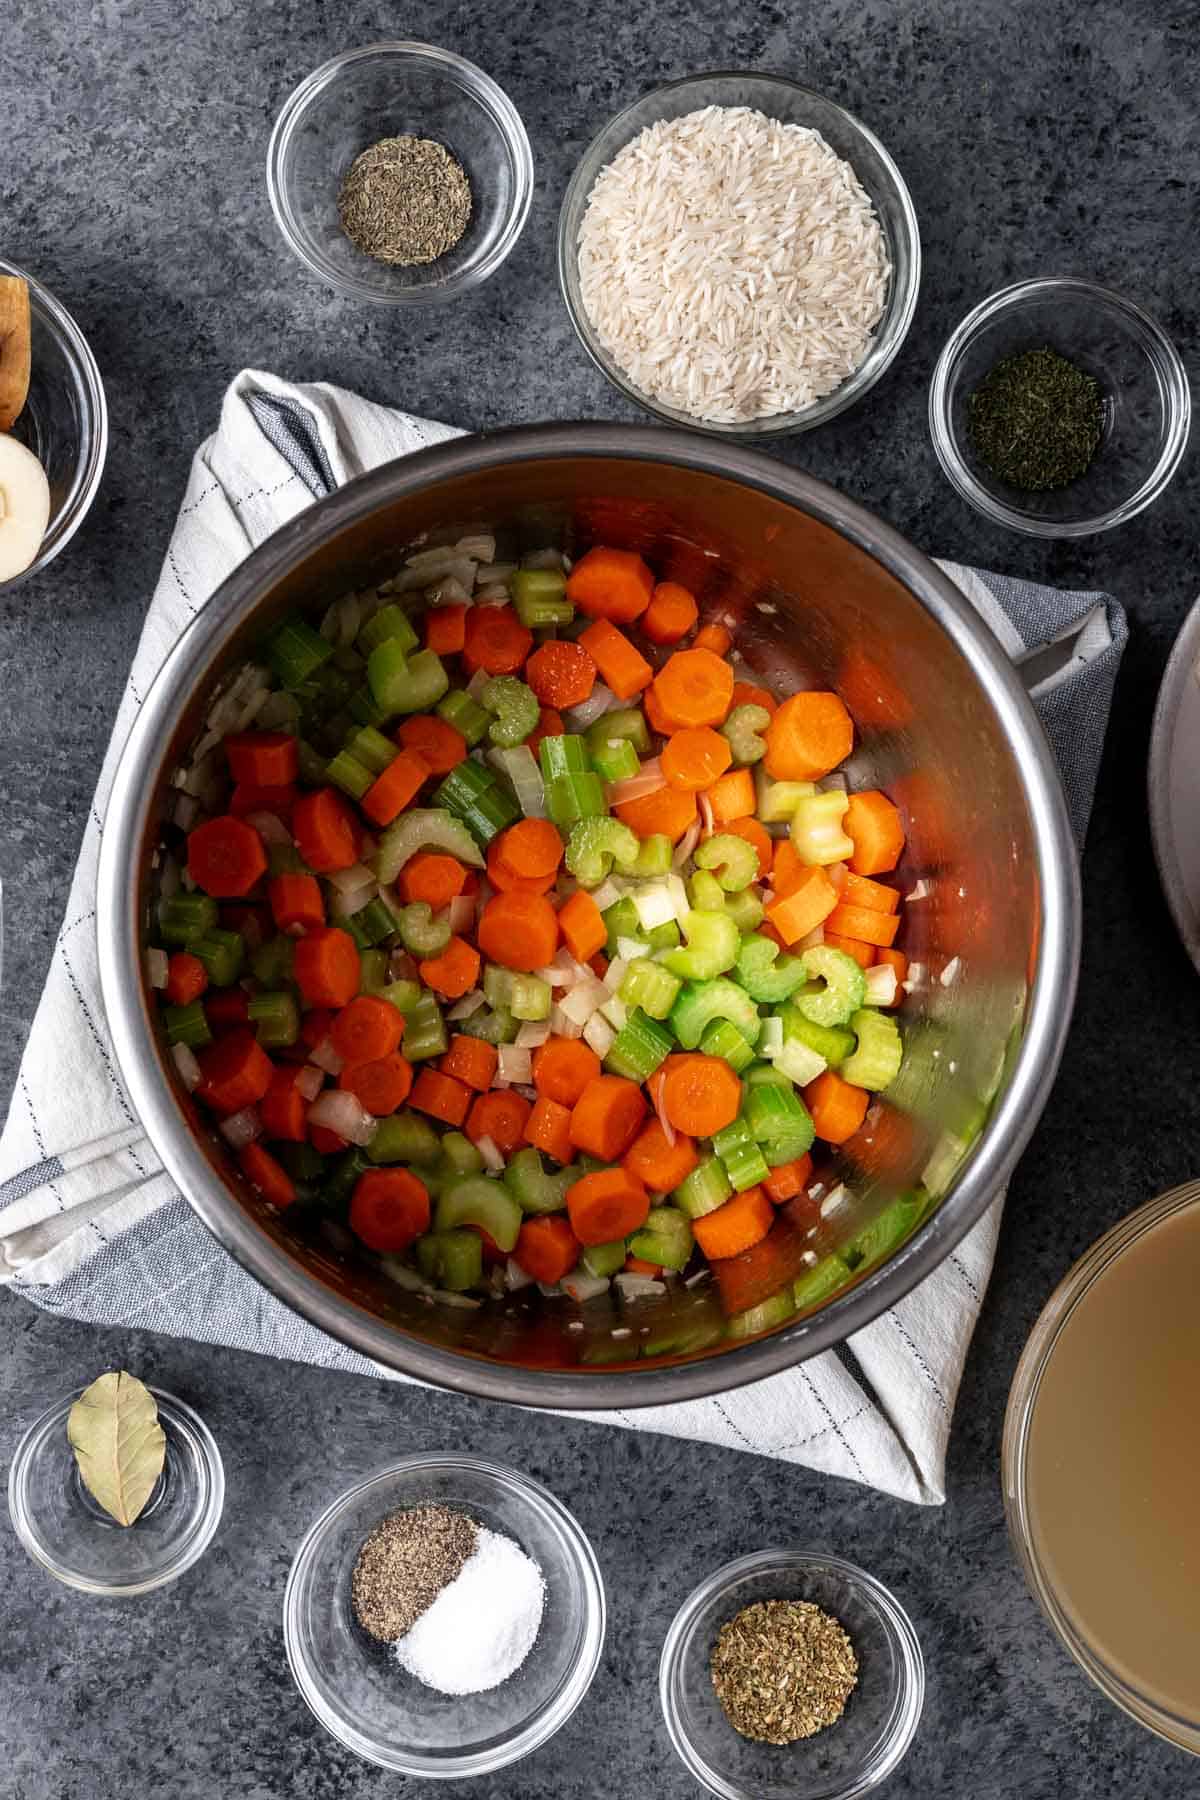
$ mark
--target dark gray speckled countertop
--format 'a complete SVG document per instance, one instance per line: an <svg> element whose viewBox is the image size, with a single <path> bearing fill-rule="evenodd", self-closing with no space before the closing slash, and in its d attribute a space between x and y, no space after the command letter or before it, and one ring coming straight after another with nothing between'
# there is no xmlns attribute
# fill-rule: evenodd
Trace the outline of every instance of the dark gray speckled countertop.
<svg viewBox="0 0 1200 1800"><path fill-rule="evenodd" d="M0 252L37 273L72 309L92 340L108 386L114 438L103 491L85 530L42 578L0 597L0 865L9 913L0 1027L0 1105L9 1090L49 956L96 770L195 443L213 426L223 385L244 364L325 379L473 428L557 416L630 417L575 344L554 284L554 223L564 184L582 147L611 111L656 82L700 68L739 65L790 73L849 105L879 132L912 185L927 264L918 317L900 360L862 407L777 452L862 498L928 550L1066 585L1109 587L1128 606L1132 627L1084 870L1086 937L1079 1009L1060 1080L1011 1190L994 1279L959 1399L945 1508L921 1512L854 1486L718 1449L548 1419L117 1330L96 1333L0 1297L0 1466L45 1398L122 1363L195 1402L221 1441L230 1485L225 1520L207 1559L174 1587L136 1604L98 1603L54 1586L0 1530L0 1797L4 1800L106 1800L125 1793L185 1800L379 1800L398 1791L434 1794L359 1763L322 1734L293 1690L282 1651L279 1607L289 1559L306 1524L347 1479L402 1450L464 1444L524 1467L558 1491L591 1534L608 1579L612 1620L601 1672L575 1720L533 1759L470 1791L499 1800L693 1794L658 1719L655 1661L668 1618L700 1572L746 1548L781 1540L825 1544L862 1563L894 1587L913 1615L928 1660L928 1701L917 1744L888 1790L898 1800L1169 1800L1200 1788L1196 1767L1113 1711L1055 1645L1025 1592L1004 1538L997 1463L1004 1397L1025 1334L1055 1280L1101 1228L1146 1196L1198 1173L1200 1016L1193 976L1172 937L1150 862L1143 777L1149 711L1169 645L1197 588L1195 456L1157 508L1109 537L1059 548L987 529L951 493L936 468L925 426L926 385L941 341L965 308L1007 280L1043 271L1091 274L1143 301L1194 361L1200 132L1200 10L1164 0L820 0L808 7L669 0L655 7L456 4L238 0L9 0L0 32ZM281 245L266 202L262 163L274 111L297 79L338 50L393 34L425 38L475 58L506 86L527 120L537 162L537 193L526 234L503 272L466 303L405 317L346 304L309 282Z"/></svg>

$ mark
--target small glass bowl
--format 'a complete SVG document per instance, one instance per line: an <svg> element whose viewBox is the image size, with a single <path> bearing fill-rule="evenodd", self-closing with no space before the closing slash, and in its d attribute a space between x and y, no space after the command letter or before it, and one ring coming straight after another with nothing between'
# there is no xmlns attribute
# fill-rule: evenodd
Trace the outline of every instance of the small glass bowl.
<svg viewBox="0 0 1200 1800"><path fill-rule="evenodd" d="M82 1390L68 1394L47 1410L28 1430L16 1450L9 1472L8 1498L13 1527L28 1553L57 1579L84 1592L111 1598L134 1597L168 1584L193 1565L207 1549L220 1521L224 1499L224 1472L219 1450L203 1421L186 1404L160 1389L151 1387L167 1442L165 1468L142 1513L131 1527L117 1524L84 1488L67 1434L68 1413Z"/></svg>
<svg viewBox="0 0 1200 1800"><path fill-rule="evenodd" d="M661 1703L673 1746L695 1780L721 1800L851 1800L876 1788L894 1772L915 1736L924 1701L924 1663L912 1623L892 1595L869 1574L833 1555L770 1550L743 1557L716 1571L689 1596L672 1623L662 1650L659 1681ZM840 1721L810 1738L785 1747L759 1743L741 1737L729 1723L714 1693L709 1658L721 1626L750 1603L776 1599L813 1601L838 1619L849 1634L859 1663L858 1681Z"/></svg>
<svg viewBox="0 0 1200 1800"><path fill-rule="evenodd" d="M0 258L0 274L23 277L29 285L31 321L31 372L28 398L11 434L35 455L47 473L51 499L49 523L37 556L30 566L8 582L0 581L0 591L7 591L44 569L62 550L82 524L99 488L107 453L108 425L105 393L95 359L79 327L63 306L28 272Z"/></svg>
<svg viewBox="0 0 1200 1800"><path fill-rule="evenodd" d="M884 146L860 120L839 105L783 76L746 72L714 72L668 83L627 106L602 129L586 150L566 191L558 226L558 273L565 304L579 340L597 367L627 399L663 421L710 434L737 439L767 439L799 433L828 421L854 404L878 381L900 350L914 315L920 279L921 255L917 217L907 186ZM830 394L799 411L728 423L702 420L650 397L635 387L601 343L583 304L578 267L577 243L588 197L601 171L648 126L710 106L750 107L778 120L817 130L836 153L852 165L880 220L892 269L887 300L867 355L852 375Z"/></svg>
<svg viewBox="0 0 1200 1800"><path fill-rule="evenodd" d="M515 107L501 88L479 68L455 54L419 42L391 40L348 52L322 65L301 82L281 109L269 144L267 170L269 197L278 224L291 249L316 275L343 294L383 306L445 301L482 283L502 265L522 232L532 199L533 163L528 137ZM427 136L445 145L467 172L472 191L472 218L460 243L430 265L394 266L373 259L357 249L340 227L337 201L341 184L355 156L381 138L405 134Z"/></svg>
<svg viewBox="0 0 1200 1800"><path fill-rule="evenodd" d="M935 369L929 397L929 426L941 468L960 495L990 520L1031 536L1064 539L1094 535L1125 522L1150 505L1172 480L1186 448L1192 407L1184 365L1172 342L1150 316L1123 296L1081 278L1036 278L997 292L971 311L947 341ZM1102 438L1093 463L1080 479L1063 488L1030 495L996 478L977 458L967 424L967 403L973 391L1001 358L1048 345L1097 379L1103 394Z"/></svg>
<svg viewBox="0 0 1200 1800"><path fill-rule="evenodd" d="M294 1560L284 1599L284 1637L292 1673L306 1702L325 1729L360 1756L401 1774L429 1778L460 1778L491 1773L526 1756L558 1731L579 1705L592 1681L603 1645L606 1610L601 1576L591 1546L574 1518L546 1488L513 1470L471 1457L433 1454L406 1458L353 1485L322 1514L308 1532ZM499 1687L476 1695L446 1697L402 1671L390 1647L373 1641L352 1614L351 1577L363 1540L380 1521L394 1511L424 1504L444 1504L513 1539L539 1564L547 1587L539 1637L521 1668Z"/></svg>

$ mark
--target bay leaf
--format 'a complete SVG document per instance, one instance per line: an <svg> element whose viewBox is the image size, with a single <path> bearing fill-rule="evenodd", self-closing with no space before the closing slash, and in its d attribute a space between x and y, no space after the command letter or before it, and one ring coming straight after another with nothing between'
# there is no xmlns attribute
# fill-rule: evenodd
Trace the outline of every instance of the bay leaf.
<svg viewBox="0 0 1200 1800"><path fill-rule="evenodd" d="M67 1431L83 1483L100 1506L122 1526L132 1525L142 1512L165 1465L166 1441L154 1398L143 1383L123 1370L102 1374L75 1401L68 1416Z"/></svg>

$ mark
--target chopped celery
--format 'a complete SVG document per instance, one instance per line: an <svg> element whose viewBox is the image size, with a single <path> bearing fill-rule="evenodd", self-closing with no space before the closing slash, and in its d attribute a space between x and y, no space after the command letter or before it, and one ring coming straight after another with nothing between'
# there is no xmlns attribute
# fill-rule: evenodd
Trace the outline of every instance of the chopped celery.
<svg viewBox="0 0 1200 1800"><path fill-rule="evenodd" d="M801 800L818 792L814 783L807 781L770 781L760 765L755 772L757 800L757 817L765 824L790 821Z"/></svg>
<svg viewBox="0 0 1200 1800"><path fill-rule="evenodd" d="M491 723L491 715L463 690L451 690L439 702L436 708L437 715L458 730L470 748L482 741Z"/></svg>
<svg viewBox="0 0 1200 1800"><path fill-rule="evenodd" d="M690 1258L694 1243L690 1219L674 1206L664 1205L651 1208L644 1225L628 1239L629 1253L646 1261L677 1271L683 1270Z"/></svg>
<svg viewBox="0 0 1200 1800"><path fill-rule="evenodd" d="M738 928L739 933L747 934L755 931L764 918L764 907L758 896L748 889L726 895L724 902L726 912Z"/></svg>
<svg viewBox="0 0 1200 1800"><path fill-rule="evenodd" d="M725 911L725 894L718 880L711 872L697 868L690 877L687 884L689 898L693 907L698 910L721 912Z"/></svg>
<svg viewBox="0 0 1200 1800"><path fill-rule="evenodd" d="M686 947L668 952L663 961L670 972L690 981L706 981L718 976L733 966L737 956L740 940L736 925L723 913L690 909L682 923L687 942Z"/></svg>
<svg viewBox="0 0 1200 1800"><path fill-rule="evenodd" d="M803 958L809 979L825 984L812 991L799 990L793 997L793 1002L803 1016L820 1025L837 1026L847 1023L853 1013L862 1008L865 997L865 977L857 962L843 952L823 944L806 951Z"/></svg>
<svg viewBox="0 0 1200 1800"><path fill-rule="evenodd" d="M482 867L484 859L466 827L441 805L431 808L410 810L400 815L383 833L375 861L375 871L380 882L385 885L392 883L410 858L421 850L442 851L473 867Z"/></svg>
<svg viewBox="0 0 1200 1800"><path fill-rule="evenodd" d="M353 917L369 946L380 944L396 934L400 927L400 922L384 898L378 895Z"/></svg>
<svg viewBox="0 0 1200 1800"><path fill-rule="evenodd" d="M619 873L631 879L652 880L665 876L671 872L673 848L670 838L664 834L653 834L640 841L636 855L631 859L618 856L617 865Z"/></svg>
<svg viewBox="0 0 1200 1800"><path fill-rule="evenodd" d="M759 853L748 840L733 833L719 833L696 846L693 859L697 868L714 872L723 894L742 890L759 877Z"/></svg>
<svg viewBox="0 0 1200 1800"><path fill-rule="evenodd" d="M773 1084L753 1085L745 1095L743 1114L756 1142L766 1150L777 1144L786 1145L790 1153L785 1160L794 1160L808 1150L814 1138L813 1120L792 1086Z"/></svg>
<svg viewBox="0 0 1200 1800"><path fill-rule="evenodd" d="M428 901L409 903L402 908L397 922L401 939L406 950L415 957L426 958L439 956L448 947L452 934L448 918L444 913L434 916Z"/></svg>
<svg viewBox="0 0 1200 1800"><path fill-rule="evenodd" d="M786 1001L809 977L803 957L781 953L777 944L765 936L751 935L741 938L735 969L735 978L757 1002L772 1004Z"/></svg>
<svg viewBox="0 0 1200 1800"><path fill-rule="evenodd" d="M477 841L486 846L497 833L523 816L516 801L498 787L494 774L477 763L468 760L461 763L446 776L433 795L436 804L461 820Z"/></svg>
<svg viewBox="0 0 1200 1800"><path fill-rule="evenodd" d="M401 1163L429 1164L437 1160L442 1148L438 1134L426 1120L414 1112L406 1111L379 1119L375 1133L365 1150L369 1160L374 1165Z"/></svg>
<svg viewBox="0 0 1200 1800"><path fill-rule="evenodd" d="M743 1192L765 1180L769 1172L768 1166L746 1119L740 1116L728 1126L713 1135L712 1142L733 1188L738 1192Z"/></svg>
<svg viewBox="0 0 1200 1800"><path fill-rule="evenodd" d="M403 1043L404 1055L410 1063L444 1054L448 1047L447 1033L441 1012L430 990L424 990L415 1007L407 1014Z"/></svg>
<svg viewBox="0 0 1200 1800"><path fill-rule="evenodd" d="M798 804L790 826L791 841L801 861L807 865L826 865L845 860L854 854L854 845L843 829L843 819L849 804L848 794L839 790L830 790L802 798Z"/></svg>
<svg viewBox="0 0 1200 1800"><path fill-rule="evenodd" d="M298 743L298 770L300 781L306 786L319 786L324 780L325 758L310 744L301 738Z"/></svg>
<svg viewBox="0 0 1200 1800"><path fill-rule="evenodd" d="M778 1014L783 1025L785 1040L798 1040L821 1057L829 1067L838 1069L855 1047L854 1034L844 1026L822 1026L805 1017L796 1006L790 1004L780 1008Z"/></svg>
<svg viewBox="0 0 1200 1800"><path fill-rule="evenodd" d="M208 934L216 928L218 920L218 903L207 895L199 893L180 893L160 901L158 916L159 932L164 943L187 945L194 939Z"/></svg>
<svg viewBox="0 0 1200 1800"><path fill-rule="evenodd" d="M285 689L295 688L308 679L333 654L333 645L297 615L290 615L278 625L265 646L265 658Z"/></svg>
<svg viewBox="0 0 1200 1800"><path fill-rule="evenodd" d="M380 645L389 641L395 643L404 654L417 649L420 640L407 615L398 604L392 603L380 609L360 629L357 639L358 648L368 656Z"/></svg>
<svg viewBox="0 0 1200 1800"><path fill-rule="evenodd" d="M537 727L540 710L538 700L527 684L512 676L499 676L490 680L482 690L480 698L485 709L493 715L488 734L490 741L500 748L513 748L522 743Z"/></svg>
<svg viewBox="0 0 1200 1800"><path fill-rule="evenodd" d="M645 1359L665 1355L684 1355L719 1344L725 1334L725 1327L720 1319L709 1313L687 1319L676 1318L659 1326L651 1327L645 1336L640 1338L639 1355Z"/></svg>
<svg viewBox="0 0 1200 1800"><path fill-rule="evenodd" d="M387 721L390 709L381 705L368 687L364 685L349 698L346 709L350 721L361 726L380 727Z"/></svg>
<svg viewBox="0 0 1200 1800"><path fill-rule="evenodd" d="M646 719L640 707L618 708L604 714L589 727L586 735L589 748L594 744L610 744L616 740L624 740L630 744L636 753L643 755L650 751L651 741Z"/></svg>
<svg viewBox="0 0 1200 1800"><path fill-rule="evenodd" d="M458 1022L458 1028L461 1033L495 1045L510 1044L517 1035L519 1027L514 1014L508 1008L484 1009L477 1011L467 1018Z"/></svg>
<svg viewBox="0 0 1200 1800"><path fill-rule="evenodd" d="M329 1208L340 1211L348 1205L354 1187L360 1175L372 1167L363 1149L353 1148L343 1154L335 1163L321 1185L321 1197Z"/></svg>
<svg viewBox="0 0 1200 1800"><path fill-rule="evenodd" d="M856 1049L842 1064L841 1077L856 1086L877 1092L886 1089L899 1073L903 1055L902 1039L895 1020L888 1015L872 1009L865 1008L855 1012L848 1022L857 1039Z"/></svg>
<svg viewBox="0 0 1200 1800"><path fill-rule="evenodd" d="M619 737L594 739L589 734L588 741L589 756L594 769L605 782L612 783L629 779L637 774L640 765L636 751L628 739Z"/></svg>
<svg viewBox="0 0 1200 1800"><path fill-rule="evenodd" d="M741 1032L728 1019L715 1020L706 1029L700 1041L700 1048L703 1053L720 1057L739 1073L752 1062L754 1051Z"/></svg>
<svg viewBox="0 0 1200 1800"><path fill-rule="evenodd" d="M295 1142L272 1143L272 1153L295 1183L312 1183L321 1181L326 1167L326 1160L311 1144Z"/></svg>
<svg viewBox="0 0 1200 1800"><path fill-rule="evenodd" d="M629 1009L639 1008L652 1019L662 1020L668 1017L681 989L681 981L661 965L653 962L648 958L640 958L629 965L618 991L619 1000Z"/></svg>
<svg viewBox="0 0 1200 1800"><path fill-rule="evenodd" d="M680 944L680 933L678 925L675 920L668 920L663 924L641 933L651 952L656 952L673 949Z"/></svg>
<svg viewBox="0 0 1200 1800"><path fill-rule="evenodd" d="M486 1002L490 1007L507 1010L511 1010L514 975L512 971L493 964L487 964L484 968L482 980L482 989Z"/></svg>
<svg viewBox="0 0 1200 1800"><path fill-rule="evenodd" d="M884 1258L902 1243L919 1219L924 1209L925 1197L919 1190L905 1192L893 1199L877 1217L864 1227L844 1246L842 1254L847 1265L857 1274Z"/></svg>
<svg viewBox="0 0 1200 1800"><path fill-rule="evenodd" d="M365 929L363 921L363 908L357 913L343 919L339 922L341 928L350 935L359 951L372 947L372 941L369 931Z"/></svg>
<svg viewBox="0 0 1200 1800"><path fill-rule="evenodd" d="M508 583L517 616L528 630L570 623L574 616L574 606L565 593L565 576L560 569L517 569Z"/></svg>
<svg viewBox="0 0 1200 1800"><path fill-rule="evenodd" d="M581 1262L589 1274L597 1278L611 1277L623 1268L627 1253L624 1238L610 1243L585 1247L582 1253Z"/></svg>
<svg viewBox="0 0 1200 1800"><path fill-rule="evenodd" d="M552 1001L552 990L549 983L537 976L528 974L516 974L513 978L509 1010L514 1018L522 1022L538 1022L549 1017Z"/></svg>
<svg viewBox="0 0 1200 1800"><path fill-rule="evenodd" d="M747 1091L759 1086L792 1086L789 1078L779 1070L773 1060L751 1061L742 1074L743 1087Z"/></svg>
<svg viewBox="0 0 1200 1800"><path fill-rule="evenodd" d="M575 734L554 734L542 738L539 745L539 759L543 779L547 782L573 775L588 772L590 765L586 743L583 737Z"/></svg>
<svg viewBox="0 0 1200 1800"><path fill-rule="evenodd" d="M271 877L282 875L311 873L293 844L274 844L267 847L268 861L268 872ZM315 779L318 786L323 780L323 765L322 764Z"/></svg>
<svg viewBox="0 0 1200 1800"><path fill-rule="evenodd" d="M163 1019L169 1044L181 1044L193 1049L204 1047L212 1042L212 1033L201 1000L197 999L185 1005L168 1005L163 1008Z"/></svg>
<svg viewBox="0 0 1200 1800"><path fill-rule="evenodd" d="M716 1210L729 1198L733 1190L724 1166L717 1155L711 1155L703 1160L672 1194L673 1201L690 1219L696 1219Z"/></svg>
<svg viewBox="0 0 1200 1800"><path fill-rule="evenodd" d="M775 1054L774 1061L775 1070L799 1087L805 1087L823 1073L827 1065L822 1055L797 1038L786 1039L781 1049Z"/></svg>
<svg viewBox="0 0 1200 1800"><path fill-rule="evenodd" d="M765 755L766 746L761 735L769 727L771 715L766 708L752 703L735 706L720 729L730 745L735 765L744 767L759 763Z"/></svg>
<svg viewBox="0 0 1200 1800"><path fill-rule="evenodd" d="M220 987L230 986L238 979L242 968L245 946L242 936L236 932L217 929L189 942L188 948L204 965L212 985Z"/></svg>
<svg viewBox="0 0 1200 1800"><path fill-rule="evenodd" d="M752 1046L757 1042L762 1027L757 1008L743 988L725 978L685 985L670 1015L670 1026L684 1049L695 1050L709 1025L716 1019L728 1019Z"/></svg>
<svg viewBox="0 0 1200 1800"><path fill-rule="evenodd" d="M840 1255L830 1254L796 1278L793 1287L793 1298L796 1309L801 1310L817 1305L830 1297L851 1279L851 1269Z"/></svg>
<svg viewBox="0 0 1200 1800"><path fill-rule="evenodd" d="M777 1327L792 1317L796 1309L792 1288L789 1286L755 1305L730 1316L726 1324L726 1332L729 1338L736 1340L744 1339Z"/></svg>
<svg viewBox="0 0 1200 1800"><path fill-rule="evenodd" d="M346 752L375 775L381 774L395 759L398 753L396 745L373 726L364 725L353 734L344 746Z"/></svg>
<svg viewBox="0 0 1200 1800"><path fill-rule="evenodd" d="M612 1044L604 1061L604 1068L609 1073L640 1082L647 1080L671 1052L673 1047L673 1037L662 1025L639 1009L632 1012Z"/></svg>
<svg viewBox="0 0 1200 1800"><path fill-rule="evenodd" d="M619 938L633 939L641 936L638 914L632 897L626 895L614 903L603 912L602 917L607 932L606 953L612 959L616 954Z"/></svg>
<svg viewBox="0 0 1200 1800"><path fill-rule="evenodd" d="M457 1175L476 1173L483 1169L483 1157L475 1145L461 1132L451 1131L444 1134L440 1140L442 1156L450 1169Z"/></svg>
<svg viewBox="0 0 1200 1800"><path fill-rule="evenodd" d="M477 1232L469 1230L440 1229L417 1239L415 1250L418 1267L426 1279L448 1292L463 1292L480 1284L482 1277L482 1242Z"/></svg>
<svg viewBox="0 0 1200 1800"><path fill-rule="evenodd" d="M386 983L376 991L376 997L383 999L407 1017L418 1006L423 991L416 981L400 979Z"/></svg>
<svg viewBox="0 0 1200 1800"><path fill-rule="evenodd" d="M449 678L440 657L430 650L422 650L408 658L393 639L378 646L371 652L367 665L368 681L372 695L389 715L399 712L408 713L429 710L445 695L449 687Z"/></svg>
<svg viewBox="0 0 1200 1800"><path fill-rule="evenodd" d="M300 1025L299 1009L294 995L287 991L268 991L253 994L248 1001L248 1019L256 1028L256 1037L264 1047L273 1049L289 1047L298 1041Z"/></svg>
<svg viewBox="0 0 1200 1800"><path fill-rule="evenodd" d="M593 772L578 772L546 780L545 801L548 817L562 830L567 830L579 821L599 818L607 814L607 803L601 778ZM543 738L542 746L556 740Z"/></svg>
<svg viewBox="0 0 1200 1800"><path fill-rule="evenodd" d="M599 886L608 874L614 861L630 862L638 858L639 842L631 828L610 817L589 817L572 825L565 853L565 863L568 870L582 886L589 889Z"/></svg>
<svg viewBox="0 0 1200 1800"><path fill-rule="evenodd" d="M279 934L267 940L251 953L250 968L256 982L263 988L276 988L292 980L294 953L296 940L285 934Z"/></svg>
<svg viewBox="0 0 1200 1800"><path fill-rule="evenodd" d="M435 1213L435 1229L440 1232L468 1224L487 1231L499 1249L507 1253L515 1247L522 1222L522 1210L511 1189L498 1180L478 1175L467 1175L449 1184L439 1196Z"/></svg>
<svg viewBox="0 0 1200 1800"><path fill-rule="evenodd" d="M565 1210L567 1189L578 1177L577 1171L566 1167L553 1174L547 1172L540 1153L535 1147L520 1149L510 1160L503 1175L504 1184L515 1196L523 1212L530 1214L546 1214Z"/></svg>

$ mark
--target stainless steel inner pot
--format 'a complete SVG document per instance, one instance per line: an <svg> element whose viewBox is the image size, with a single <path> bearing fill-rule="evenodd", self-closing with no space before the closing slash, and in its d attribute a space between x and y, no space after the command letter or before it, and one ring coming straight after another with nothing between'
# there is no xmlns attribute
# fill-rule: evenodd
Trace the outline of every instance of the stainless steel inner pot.
<svg viewBox="0 0 1200 1800"><path fill-rule="evenodd" d="M1076 861L1058 775L1032 708L1001 648L952 584L894 531L823 484L754 453L661 429L558 424L459 440L387 465L309 508L253 553L217 592L171 653L133 728L113 787L104 832L97 907L101 972L111 1033L129 1094L165 1164L207 1226L239 1261L299 1313L381 1363L447 1387L534 1405L597 1408L666 1403L723 1390L794 1364L859 1330L930 1272L974 1223L1009 1175L1046 1101L1069 1023L1078 958L1079 909ZM836 1246L922 1177L938 1197L910 1241L825 1308L754 1341L679 1351L717 1304L703 1289L637 1305L618 1319L614 1302L573 1303L523 1294L474 1312L440 1307L403 1291L316 1231L304 1238L246 1190L223 1147L181 1088L156 1023L142 955L153 892L152 860L170 772L186 757L219 685L285 610L312 608L393 571L415 540L493 526L507 550L602 541L641 550L660 574L683 581L698 595L704 617L729 617L745 667L788 689L804 684L838 687L859 728L854 774L886 788L907 817L905 947L915 965L916 988L903 1007L907 1066L841 1163L849 1196L823 1220L815 1247Z"/></svg>

